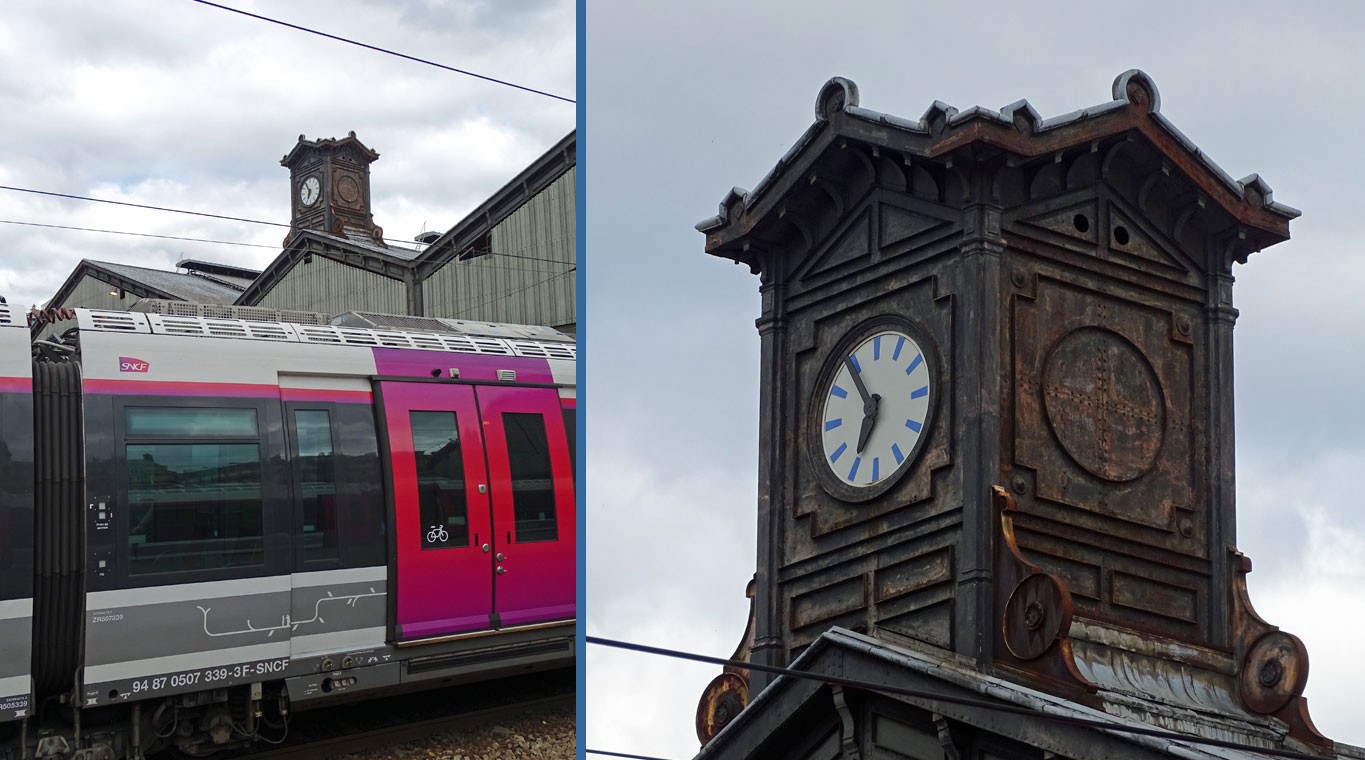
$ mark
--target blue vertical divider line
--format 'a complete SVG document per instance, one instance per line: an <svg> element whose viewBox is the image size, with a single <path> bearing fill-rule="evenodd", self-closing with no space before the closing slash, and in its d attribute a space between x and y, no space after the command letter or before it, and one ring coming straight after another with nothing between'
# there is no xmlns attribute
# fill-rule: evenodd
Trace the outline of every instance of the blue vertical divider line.
<svg viewBox="0 0 1365 760"><path fill-rule="evenodd" d="M576 575L575 678L576 688L575 715L576 755L581 760L586 757L586 604L586 538L587 532L586 463L589 453L586 444L586 431L588 427L586 369L588 356L585 311L588 264L586 253L586 208L587 146L586 119L586 0L576 0L575 18L576 28L576 164L575 201L576 217L575 264L577 269L576 290L576 328L577 362L576 366L577 464L575 495L577 532L576 543Z"/></svg>

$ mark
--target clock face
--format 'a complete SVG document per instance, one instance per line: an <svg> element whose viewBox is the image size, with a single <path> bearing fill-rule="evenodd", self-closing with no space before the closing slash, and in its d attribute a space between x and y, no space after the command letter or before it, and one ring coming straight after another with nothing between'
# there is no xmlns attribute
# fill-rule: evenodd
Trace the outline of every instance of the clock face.
<svg viewBox="0 0 1365 760"><path fill-rule="evenodd" d="M930 418L935 391L929 358L918 342L898 329L882 329L853 344L852 349L832 356L829 361L834 365L833 377L819 391L825 398L815 406L824 410L817 420L824 465L837 483L868 498L909 467Z"/></svg>
<svg viewBox="0 0 1365 760"><path fill-rule="evenodd" d="M300 200L304 206L311 206L316 202L320 194L320 183L318 177L309 177L303 181L300 187L299 194Z"/></svg>

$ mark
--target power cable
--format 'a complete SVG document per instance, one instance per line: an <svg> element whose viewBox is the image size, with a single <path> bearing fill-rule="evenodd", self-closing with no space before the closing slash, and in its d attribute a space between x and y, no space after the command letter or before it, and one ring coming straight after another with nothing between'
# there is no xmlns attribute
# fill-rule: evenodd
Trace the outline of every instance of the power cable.
<svg viewBox="0 0 1365 760"><path fill-rule="evenodd" d="M206 243L273 249L277 246L239 242L143 233L100 229L7 220L0 220L0 224L8 224L35 227L122 235Z"/></svg>
<svg viewBox="0 0 1365 760"><path fill-rule="evenodd" d="M620 758L626 758L629 760L669 760L671 759L659 757L599 750L589 748L584 750L586 754Z"/></svg>
<svg viewBox="0 0 1365 760"><path fill-rule="evenodd" d="M0 185L0 190L5 190L68 199L138 208L218 219L286 228L292 227L288 224L180 209L62 193L10 186ZM479 255L489 255L512 258L520 258L557 264L571 264L575 263L557 260L491 251L482 251ZM399 243L406 245L409 241L387 238L382 238L387 242ZM10 222L16 224L30 224L34 226L49 226L61 228L57 225L38 225L34 223ZM139 234L137 233L113 233L117 234ZM72 227L67 229L85 229ZM219 241L202 241L206 242L221 242ZM258 246L270 248L274 246Z"/></svg>
<svg viewBox="0 0 1365 760"><path fill-rule="evenodd" d="M456 258L455 261L473 261L485 255L499 256L500 257L521 259L540 262L572 266L576 265L576 261L566 261L536 257L514 254L490 251L478 251L475 254L464 259Z"/></svg>
<svg viewBox="0 0 1365 760"><path fill-rule="evenodd" d="M630 651L723 666L730 666L839 686L987 710L1078 727L1145 736L1154 738L1244 751L1297 760L1324 760L1319 756L1289 750L1255 747L1240 743L1174 732L1163 729L1112 723L1100 720L1053 714L1024 707L994 703L974 698L954 696L774 666L710 656L592 636L586 636L586 643Z"/></svg>
<svg viewBox="0 0 1365 760"><path fill-rule="evenodd" d="M507 298L530 289L550 282L576 271L576 267L564 271L509 292L495 296L471 307L463 310L452 318L461 318L472 311L476 311L482 307Z"/></svg>
<svg viewBox="0 0 1365 760"><path fill-rule="evenodd" d="M215 3L208 0L191 0L194 2L308 33L416 62L432 66L459 74L574 104L575 100L566 97L488 76L457 68L339 36Z"/></svg>
<svg viewBox="0 0 1365 760"><path fill-rule="evenodd" d="M290 224L285 224L251 219L149 205L61 193L0 185L0 190L5 190L84 201L140 208L182 214L280 227L289 228Z"/></svg>

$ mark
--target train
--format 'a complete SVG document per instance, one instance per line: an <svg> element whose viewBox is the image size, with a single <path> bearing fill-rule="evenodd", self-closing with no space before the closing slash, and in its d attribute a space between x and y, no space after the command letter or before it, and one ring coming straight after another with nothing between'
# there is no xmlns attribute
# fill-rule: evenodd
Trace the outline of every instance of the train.
<svg viewBox="0 0 1365 760"><path fill-rule="evenodd" d="M5 759L133 760L168 749L191 758L281 738L297 711L396 692L572 665L576 626L575 579L576 350L572 341L503 328L387 329L76 309L65 332L36 341L22 319L0 303L0 752Z"/></svg>

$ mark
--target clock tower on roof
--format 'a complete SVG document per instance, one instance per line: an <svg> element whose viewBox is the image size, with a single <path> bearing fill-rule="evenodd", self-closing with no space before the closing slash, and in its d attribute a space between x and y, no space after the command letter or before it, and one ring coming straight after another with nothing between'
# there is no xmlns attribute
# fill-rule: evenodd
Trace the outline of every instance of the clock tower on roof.
<svg viewBox="0 0 1365 760"><path fill-rule="evenodd" d="M362 236L379 245L384 245L382 228L375 224L371 213L370 164L379 158L379 154L364 145L352 130L345 139L325 138L310 141L302 134L293 149L281 159L281 164L291 170L291 229L286 242L303 230L313 230L341 237Z"/></svg>
<svg viewBox="0 0 1365 760"><path fill-rule="evenodd" d="M864 109L852 81L832 78L816 97L816 121L752 191L730 190L716 216L699 223L707 253L747 265L760 281L758 548L751 624L734 659L771 667L816 660L855 637L865 652L910 652L990 678L1167 726L1173 710L1217 716L1218 730L1250 745L1276 735L1318 750L1332 744L1311 725L1303 697L1308 661L1303 642L1257 616L1246 593L1247 559L1237 551L1233 435L1233 266L1287 238L1297 210L1274 201L1269 185L1255 174L1234 181L1161 114L1159 93L1149 76L1133 69L1116 78L1110 102L1045 120L1027 102L961 111L936 101L918 121ZM773 676L732 664L705 692L698 711L698 737L708 743ZM845 729L845 748L860 739Z"/></svg>

